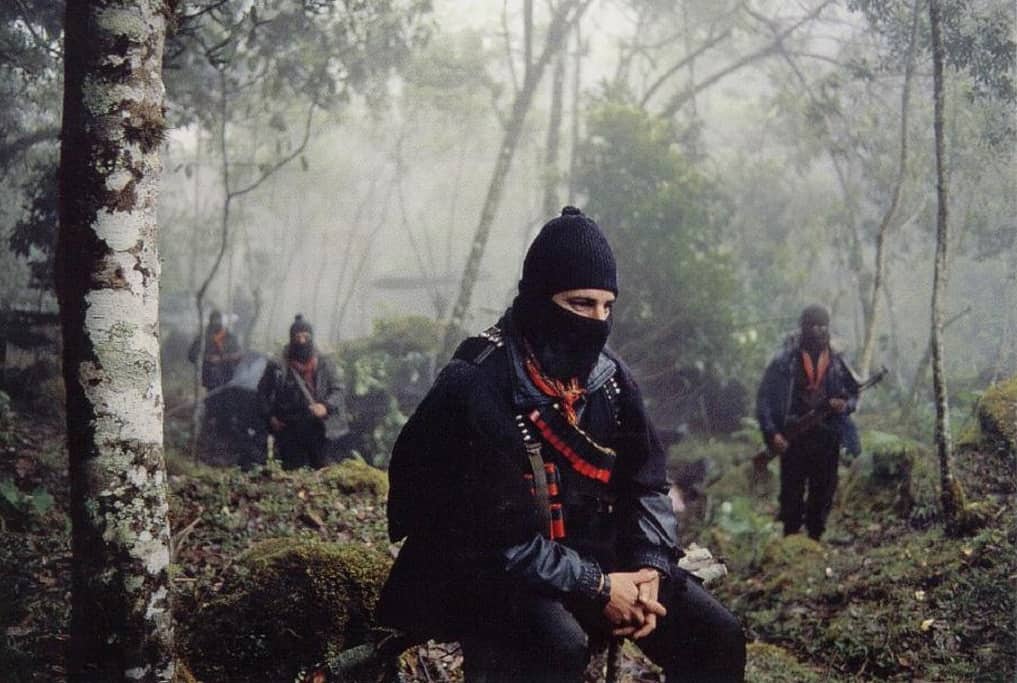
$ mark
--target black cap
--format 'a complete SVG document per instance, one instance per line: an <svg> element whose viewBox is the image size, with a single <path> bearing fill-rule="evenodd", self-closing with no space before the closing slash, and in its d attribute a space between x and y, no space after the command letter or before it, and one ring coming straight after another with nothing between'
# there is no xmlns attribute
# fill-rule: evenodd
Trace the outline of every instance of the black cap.
<svg viewBox="0 0 1017 683"><path fill-rule="evenodd" d="M806 307L801 313L799 321L801 327L805 327L815 325L821 325L828 326L830 321L830 316L829 311L823 306L818 304L814 304Z"/></svg>
<svg viewBox="0 0 1017 683"><path fill-rule="evenodd" d="M519 283L519 293L523 296L550 296L566 290L591 288L607 290L617 295L618 291L615 259L609 243L597 224L576 207L567 206L562 209L561 215L547 222L531 244L524 260L522 278Z"/></svg>
<svg viewBox="0 0 1017 683"><path fill-rule="evenodd" d="M306 332L313 335L313 329L310 323L306 321L302 315L298 313L295 317L293 322L290 327L289 334L291 338L299 332Z"/></svg>

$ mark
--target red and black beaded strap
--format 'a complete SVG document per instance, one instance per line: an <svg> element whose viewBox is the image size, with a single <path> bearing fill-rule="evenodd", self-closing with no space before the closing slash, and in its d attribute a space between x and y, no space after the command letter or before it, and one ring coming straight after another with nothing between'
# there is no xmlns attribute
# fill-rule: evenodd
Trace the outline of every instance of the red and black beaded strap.
<svg viewBox="0 0 1017 683"><path fill-rule="evenodd" d="M530 422L534 425L544 441L567 461L575 471L584 476L607 484L611 478L617 454L612 449L599 445L588 435L576 426L570 424L555 405L534 409L528 416Z"/></svg>

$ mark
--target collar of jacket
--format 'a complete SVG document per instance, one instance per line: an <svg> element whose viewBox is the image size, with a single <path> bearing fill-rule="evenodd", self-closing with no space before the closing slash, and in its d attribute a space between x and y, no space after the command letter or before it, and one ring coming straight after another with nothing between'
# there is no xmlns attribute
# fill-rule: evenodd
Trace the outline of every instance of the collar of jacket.
<svg viewBox="0 0 1017 683"><path fill-rule="evenodd" d="M801 349L801 334L800 329L787 334L784 339L781 346L780 353L785 354L788 360L797 355ZM842 340L831 336L828 346L831 356L843 356L843 345Z"/></svg>
<svg viewBox="0 0 1017 683"><path fill-rule="evenodd" d="M518 333L512 321L512 312L510 307L498 326L504 330L512 383L512 394L514 406L517 410L552 403L557 399L546 395L537 388L527 374L523 362L525 356ZM586 383L587 395L591 395L604 386L616 372L617 364L602 350Z"/></svg>

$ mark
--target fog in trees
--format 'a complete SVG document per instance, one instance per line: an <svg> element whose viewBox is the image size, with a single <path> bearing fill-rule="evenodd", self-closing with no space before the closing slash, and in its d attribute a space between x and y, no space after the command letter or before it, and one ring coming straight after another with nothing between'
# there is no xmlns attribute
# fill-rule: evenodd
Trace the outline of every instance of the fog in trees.
<svg viewBox="0 0 1017 683"><path fill-rule="evenodd" d="M1017 373L1017 177L1014 74L1016 9L1004 0L735 0L672 2L653 0L570 0L463 3L450 0L383 0L376 2L183 0L151 3L168 18L162 70L166 132L158 144L162 170L157 208L159 330L166 458L195 459L203 420L201 372L186 356L216 309L244 349L268 356L280 354L297 313L313 324L316 345L336 358L348 389L356 451L369 464L385 468L393 439L460 339L492 325L514 298L525 249L544 222L572 204L599 222L618 257L620 290L610 344L631 363L653 418L680 461L682 436L713 454L714 439L755 439L752 404L759 375L808 304L830 307L833 337L863 379L886 366L888 379L864 396L861 413L877 439L890 432L939 449L942 493L951 533L966 534L963 445L986 424L978 402ZM0 6L0 425L10 404L34 424L64 416L58 326L58 171L64 78L64 1L15 1ZM0 510L33 510L33 488L0 469ZM737 518L762 535L762 516L721 509L718 497L703 526ZM19 461L18 440L3 433L0 442ZM761 562L753 545L751 570Z"/></svg>

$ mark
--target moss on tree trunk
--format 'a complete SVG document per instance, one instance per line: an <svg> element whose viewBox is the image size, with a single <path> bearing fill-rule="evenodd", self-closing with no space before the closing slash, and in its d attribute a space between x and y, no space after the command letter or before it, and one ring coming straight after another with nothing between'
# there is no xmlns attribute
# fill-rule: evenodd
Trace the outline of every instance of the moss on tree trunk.
<svg viewBox="0 0 1017 683"><path fill-rule="evenodd" d="M65 87L60 177L60 228L57 258L57 286L63 332L72 515L73 580L69 674L81 679L165 681L174 678L172 629L168 599L169 535L162 439L162 401L158 336L158 276L156 205L160 167L159 148L164 132L162 62L167 8L163 0L84 0L68 3L65 20Z"/></svg>

